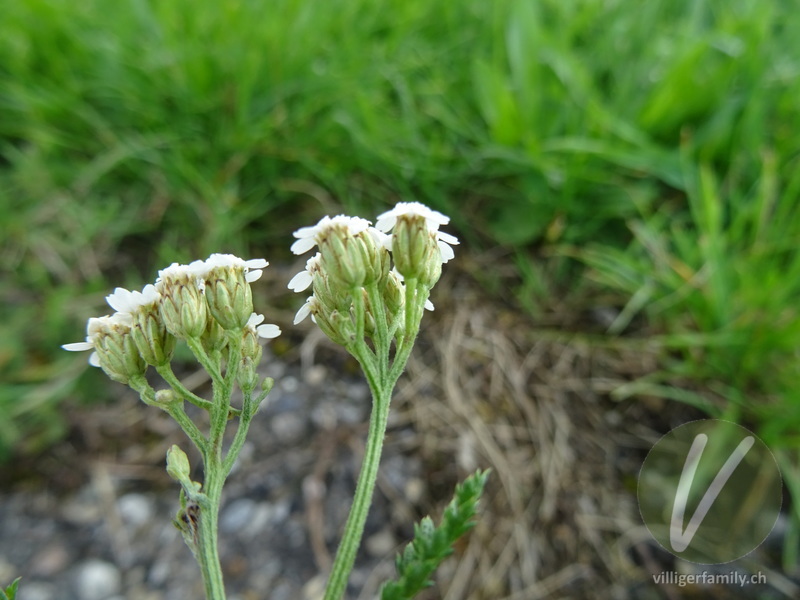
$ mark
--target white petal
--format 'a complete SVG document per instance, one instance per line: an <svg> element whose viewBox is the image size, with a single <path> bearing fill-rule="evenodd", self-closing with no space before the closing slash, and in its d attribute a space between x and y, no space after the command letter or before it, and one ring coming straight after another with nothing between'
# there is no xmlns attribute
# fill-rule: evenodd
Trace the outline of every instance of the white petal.
<svg viewBox="0 0 800 600"><path fill-rule="evenodd" d="M316 225L314 226L303 227L293 232L293 236L298 239L313 238L317 233L320 226L330 218L326 216Z"/></svg>
<svg viewBox="0 0 800 600"><path fill-rule="evenodd" d="M368 229L370 225L370 221L367 220L360 217L351 217L343 215L339 215L330 220L330 224L326 224L322 229L326 228L332 225L344 225L350 234L355 235Z"/></svg>
<svg viewBox="0 0 800 600"><path fill-rule="evenodd" d="M88 361L90 365L95 367L99 367L101 366L97 352L93 352L89 357Z"/></svg>
<svg viewBox="0 0 800 600"><path fill-rule="evenodd" d="M245 278L248 283L251 283L259 279L263 274L262 270L252 270L245 273Z"/></svg>
<svg viewBox="0 0 800 600"><path fill-rule="evenodd" d="M83 351L90 350L94 348L94 344L90 342L86 341L87 342L79 342L64 344L60 347L63 349L69 351Z"/></svg>
<svg viewBox="0 0 800 600"><path fill-rule="evenodd" d="M158 301L160 297L159 293L153 284L147 284L143 289L141 295L143 304L149 304L154 303Z"/></svg>
<svg viewBox="0 0 800 600"><path fill-rule="evenodd" d="M438 244L440 251L442 262L443 264L454 258L454 252L452 248L448 245L442 241L439 241Z"/></svg>
<svg viewBox="0 0 800 600"><path fill-rule="evenodd" d="M301 292L309 288L313 281L311 274L308 271L304 270L294 276L290 281L288 285L288 288L295 292Z"/></svg>
<svg viewBox="0 0 800 600"><path fill-rule="evenodd" d="M393 213L393 211L390 211L379 216L376 222L375 228L383 232L387 232L391 230L396 223L396 217Z"/></svg>
<svg viewBox="0 0 800 600"><path fill-rule="evenodd" d="M303 237L294 242L290 248L293 253L297 255L303 254L314 247L316 245L316 241L314 237Z"/></svg>
<svg viewBox="0 0 800 600"><path fill-rule="evenodd" d="M206 267L211 268L220 267L241 266L245 266L245 261L239 257L229 254L214 253L205 261L195 261L189 266L193 266L195 262L204 263Z"/></svg>
<svg viewBox="0 0 800 600"><path fill-rule="evenodd" d="M313 295L306 302L298 311L295 317L293 322L295 325L303 321L311 312L311 306Z"/></svg>
<svg viewBox="0 0 800 600"><path fill-rule="evenodd" d="M277 325L273 324L265 324L257 326L257 333L259 337L270 339L278 337L281 333L280 329Z"/></svg>
<svg viewBox="0 0 800 600"><path fill-rule="evenodd" d="M188 276L192 276L199 279L204 279L211 269L211 265L208 264L207 261L199 260L195 260L188 265L184 266L184 271Z"/></svg>
<svg viewBox="0 0 800 600"><path fill-rule="evenodd" d="M266 260L262 258L256 259L250 259L245 261L245 265L251 269L261 269L265 268L270 264Z"/></svg>
<svg viewBox="0 0 800 600"><path fill-rule="evenodd" d="M125 288L117 287L112 294L108 295L106 298L107 303L118 312L131 312L136 309L137 305L135 301L135 297L133 293Z"/></svg>
<svg viewBox="0 0 800 600"><path fill-rule="evenodd" d="M448 244L455 245L459 245L459 240L454 236L450 234L443 232L439 231L437 234L437 239Z"/></svg>
<svg viewBox="0 0 800 600"><path fill-rule="evenodd" d="M385 233L381 231L374 227L369 227L367 231L373 239L378 246L382 246L390 250L391 250L391 242L392 236Z"/></svg>
<svg viewBox="0 0 800 600"><path fill-rule="evenodd" d="M263 322L265 318L264 315L253 312L248 319L247 324L246 322L246 327L251 327L253 328Z"/></svg>
<svg viewBox="0 0 800 600"><path fill-rule="evenodd" d="M434 311L434 307L433 303L429 300L426 300L424 307L425 309L430 311Z"/></svg>

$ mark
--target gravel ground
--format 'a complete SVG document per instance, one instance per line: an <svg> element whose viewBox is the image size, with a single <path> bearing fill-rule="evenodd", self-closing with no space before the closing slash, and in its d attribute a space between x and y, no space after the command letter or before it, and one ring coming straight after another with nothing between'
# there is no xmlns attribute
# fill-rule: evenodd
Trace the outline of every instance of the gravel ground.
<svg viewBox="0 0 800 600"><path fill-rule="evenodd" d="M723 586L654 585L653 574L682 567L654 543L641 522L635 498L636 476L648 449L665 431L701 415L684 406L650 397L613 398L613 390L657 368L656 350L636 340L603 342L581 333L587 326L555 306L533 323L512 308L488 302L475 283L458 277L440 283L452 300L439 296L396 393L374 501L349 592L350 600L373 599L381 583L394 574L393 557L413 535L413 523L428 513L438 518L456 483L477 468L492 467L478 525L438 571L437 584L418 600L526 600L568 598L662 600L681 598L800 598L800 570L784 575L779 566L780 527L764 547L734 568L768 572L769 585L736 590ZM177 508L178 487L164 472L165 451L175 442L188 452L190 446L169 416L143 404L125 388L115 385L115 402L73 410L70 437L33 463L22 461L3 470L0 494L0 583L22 575L19 600L182 600L204 596L198 569L171 520ZM276 386L253 422L248 441L227 484L220 519L220 548L229 600L315 600L319 597L352 497L366 437L370 397L356 364L309 325L309 334L296 345L276 339L265 351L264 374L276 378ZM202 394L207 383L202 373L183 373L185 385Z"/></svg>
<svg viewBox="0 0 800 600"><path fill-rule="evenodd" d="M73 439L57 448L46 467L56 480L21 483L0 496L0 582L23 574L18 600L96 600L117 599L158 600L202 597L203 591L196 564L171 521L177 507L177 486L162 472L163 456L173 442L189 451L189 445L168 417L142 404L127 389L115 405L96 408L76 429ZM220 550L230 600L317 598L325 580L320 575L330 564L341 524L346 520L363 451L370 401L368 386L355 374L342 378L321 364L304 369L265 355L265 369L277 382L268 400L252 424L248 441L228 482L220 518ZM412 519L420 518L407 502L394 504L387 499L400 496L419 501L425 490L420 459L405 450L411 430L396 426L386 444L380 487L367 524L364 546L352 577L353 596L372 597L380 581L394 572L391 560L400 543L410 537ZM140 440L125 448L113 443L112 439ZM74 490L63 494L63 485L83 480ZM82 473L63 474L76 465Z"/></svg>

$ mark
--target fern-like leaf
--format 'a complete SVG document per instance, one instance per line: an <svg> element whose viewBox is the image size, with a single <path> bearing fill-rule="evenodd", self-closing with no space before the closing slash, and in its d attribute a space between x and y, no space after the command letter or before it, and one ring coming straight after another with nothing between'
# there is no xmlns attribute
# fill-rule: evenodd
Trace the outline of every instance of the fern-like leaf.
<svg viewBox="0 0 800 600"><path fill-rule="evenodd" d="M0 588L0 600L15 600L18 586L20 581L21 577L17 577L9 586L4 589Z"/></svg>
<svg viewBox="0 0 800 600"><path fill-rule="evenodd" d="M429 517L425 517L415 528L414 539L396 559L397 578L385 584L381 590L381 600L409 600L422 590L432 585L431 575L442 561L453 552L453 545L465 533L473 527L479 501L489 474L489 470L476 472L456 487L454 497L444 512L441 523L437 528Z"/></svg>

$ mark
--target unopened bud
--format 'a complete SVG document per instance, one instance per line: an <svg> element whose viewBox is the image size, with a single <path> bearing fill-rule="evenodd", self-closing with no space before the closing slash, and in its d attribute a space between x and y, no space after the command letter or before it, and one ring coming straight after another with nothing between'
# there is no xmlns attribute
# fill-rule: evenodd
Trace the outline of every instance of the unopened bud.
<svg viewBox="0 0 800 600"><path fill-rule="evenodd" d="M167 330L179 339L196 338L203 334L207 326L208 315L204 292L205 285L202 276L205 270L201 261L196 261L190 265L181 265L175 264L161 271L156 286L162 297L160 308L162 318Z"/></svg>
<svg viewBox="0 0 800 600"><path fill-rule="evenodd" d="M143 376L147 366L138 351L131 335L130 320L130 315L118 313L112 316L89 320L89 333L92 338L99 365L110 378L126 385L133 378Z"/></svg>
<svg viewBox="0 0 800 600"><path fill-rule="evenodd" d="M213 255L221 257L231 257L227 259L221 258L212 262L210 258L207 262L210 268L206 276L206 297L210 313L224 330L236 330L244 328L253 310L252 292L246 276L245 261L229 255Z"/></svg>
<svg viewBox="0 0 800 600"><path fill-rule="evenodd" d="M318 326L333 342L344 346L348 345L355 337L355 328L349 314L344 314L336 310L329 312L321 309L320 305L316 305L316 313L312 307L312 313Z"/></svg>
<svg viewBox="0 0 800 600"><path fill-rule="evenodd" d="M318 235L318 243L322 257L322 268L339 285L349 289L368 285L382 278L388 270L388 252L377 237L383 235L368 226L368 222L363 219L348 217L334 217Z"/></svg>
<svg viewBox="0 0 800 600"><path fill-rule="evenodd" d="M406 278L425 279L423 286L432 287L441 273L441 256L438 246L435 232L430 231L423 216L413 214L406 214L398 217L392 240L392 253L396 270Z"/></svg>
<svg viewBox="0 0 800 600"><path fill-rule="evenodd" d="M227 344L227 339L224 331L220 325L215 319L212 318L207 320L207 326L205 331L201 336L201 343L204 349L209 355L213 355L218 352L222 352Z"/></svg>
<svg viewBox="0 0 800 600"><path fill-rule="evenodd" d="M397 324L397 329L402 329L404 318L403 308L405 303L405 287L400 277L396 271L390 271L383 285L382 292L388 325L391 327ZM402 338L402 331L397 332Z"/></svg>
<svg viewBox="0 0 800 600"><path fill-rule="evenodd" d="M155 392L155 401L161 404L169 404L181 401L179 397L172 389L163 389Z"/></svg>
<svg viewBox="0 0 800 600"><path fill-rule="evenodd" d="M188 457L178 446L173 444L168 450L166 455L167 467L167 472L175 481L182 482L189 479L191 471L190 463Z"/></svg>
<svg viewBox="0 0 800 600"><path fill-rule="evenodd" d="M168 332L160 313L158 304L151 307L144 307L138 312L132 315L133 321L131 334L138 350L143 359L149 364L155 366L162 366L168 364L172 357L176 341L175 337Z"/></svg>
<svg viewBox="0 0 800 600"><path fill-rule="evenodd" d="M237 382L242 391L246 393L252 392L256 387L258 385L259 377L257 369L258 361L243 355L237 377Z"/></svg>

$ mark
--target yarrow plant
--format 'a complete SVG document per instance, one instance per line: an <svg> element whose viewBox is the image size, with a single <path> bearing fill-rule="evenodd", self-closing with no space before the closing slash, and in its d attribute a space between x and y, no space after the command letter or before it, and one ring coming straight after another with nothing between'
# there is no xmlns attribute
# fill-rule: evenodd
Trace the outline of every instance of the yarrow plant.
<svg viewBox="0 0 800 600"><path fill-rule="evenodd" d="M174 444L167 453L167 473L181 485L180 506L174 522L200 565L208 600L226 598L217 547L217 523L223 485L241 451L251 420L274 384L271 378L260 379L257 368L262 355L261 339L271 339L282 333L276 325L264 324L264 316L254 312L250 284L257 280L268 263L263 259L244 260L232 255L214 254L204 261L172 265L160 271L156 282L134 292L119 287L105 299L115 313L88 320L86 341L63 345L67 351L92 351L88 363L102 369L110 378L134 389L145 403L160 408L174 418L199 451L203 462L203 483L192 481L188 455ZM330 339L350 352L361 365L373 396L373 404L365 453L350 514L325 590L325 600L338 600L343 596L363 532L377 476L392 392L404 369L419 330L424 309L434 310L428 297L459 240L438 229L450 219L420 203L401 203L378 217L375 226L361 217L324 217L315 226L298 229L291 249L296 255L318 250L288 285L295 292L311 294L295 316L295 325L309 316ZM399 579L383 587L383 598L409 598L428 584L431 571L450 553L455 539L470 528L487 473L478 472L460 486L438 529L427 518L417 528L415 540L397 560ZM212 379L212 399L201 398L185 387L170 368L174 348L183 341ZM184 409L186 401L209 413L208 431L202 431ZM145 376L152 366L168 387L156 391ZM227 448L223 444L226 427L235 421L236 433ZM241 390L241 406L232 406L232 394L236 386Z"/></svg>

